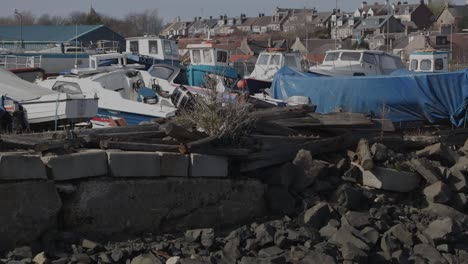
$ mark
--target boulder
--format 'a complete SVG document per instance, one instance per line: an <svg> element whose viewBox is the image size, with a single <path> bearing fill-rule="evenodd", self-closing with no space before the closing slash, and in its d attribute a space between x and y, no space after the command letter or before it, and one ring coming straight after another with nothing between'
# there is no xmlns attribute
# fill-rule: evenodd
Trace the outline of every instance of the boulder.
<svg viewBox="0 0 468 264"><path fill-rule="evenodd" d="M441 181L437 181L424 189L424 194L429 202L442 203L447 203L451 198L451 192L450 188L446 184Z"/></svg>
<svg viewBox="0 0 468 264"><path fill-rule="evenodd" d="M447 262L439 252L435 248L428 244L419 244L415 246L414 245L413 251L415 256L419 257L425 260L426 261L425 263L433 264L440 263L444 264L447 263Z"/></svg>
<svg viewBox="0 0 468 264"><path fill-rule="evenodd" d="M413 246L414 242L412 233L410 232L405 224L400 223L391 227L387 232L389 233L398 240L405 245L409 247Z"/></svg>
<svg viewBox="0 0 468 264"><path fill-rule="evenodd" d="M322 202L320 202L314 206L306 211L303 216L303 223L306 225L319 229L322 227L330 220L331 216L331 210L330 206L326 203Z"/></svg>
<svg viewBox="0 0 468 264"><path fill-rule="evenodd" d="M154 255L152 253L148 253L146 254L141 254L131 260L130 264L164 264L164 262L163 262Z"/></svg>
<svg viewBox="0 0 468 264"><path fill-rule="evenodd" d="M343 226L330 238L329 242L339 247L341 247L348 243L349 243L362 250L368 251L371 248L360 238L363 234L358 234L359 231L352 228L352 227L347 226Z"/></svg>
<svg viewBox="0 0 468 264"><path fill-rule="evenodd" d="M420 181L420 177L418 174L381 167L375 167L369 171L367 170L363 171L362 179L363 185L379 189L398 192L409 192L419 187Z"/></svg>
<svg viewBox="0 0 468 264"><path fill-rule="evenodd" d="M425 235L429 237L433 240L435 244L439 244L453 241L455 237L459 231L457 224L449 216L444 218L435 220L430 223L427 228L423 231Z"/></svg>
<svg viewBox="0 0 468 264"><path fill-rule="evenodd" d="M261 224L255 228L255 234L256 240L255 240L257 245L262 246L268 245L273 243L274 241L275 231L276 233L275 228L268 224Z"/></svg>
<svg viewBox="0 0 468 264"><path fill-rule="evenodd" d="M457 161L459 157L459 155L448 147L448 146L442 143L439 143L432 145L425 148L416 152L417 157L426 157L430 159L440 161L443 165L447 166L451 166L454 165Z"/></svg>
<svg viewBox="0 0 468 264"><path fill-rule="evenodd" d="M347 209L352 210L358 210L362 208L363 206L364 197L361 189L356 188L351 186L347 184L343 185L341 185L334 193L333 198L333 202L334 202Z"/></svg>
<svg viewBox="0 0 468 264"><path fill-rule="evenodd" d="M371 147L371 151L374 161L379 162L383 162L387 159L388 155L388 148L384 145L380 143L374 143Z"/></svg>
<svg viewBox="0 0 468 264"><path fill-rule="evenodd" d="M348 224L358 229L361 229L366 226L370 225L369 216L370 218L369 213L365 212L348 211L342 218L342 225L344 225L344 220Z"/></svg>
<svg viewBox="0 0 468 264"><path fill-rule="evenodd" d="M272 246L270 247L261 249L258 253L258 256L264 258L269 257L273 257L278 256L284 253L284 250L276 246Z"/></svg>
<svg viewBox="0 0 468 264"><path fill-rule="evenodd" d="M432 184L442 179L442 176L439 169L432 164L427 158L420 158L418 159L412 159L410 163L415 170L430 184Z"/></svg>
<svg viewBox="0 0 468 264"><path fill-rule="evenodd" d="M341 248L340 250L342 254L343 259L346 261L351 261L357 263L363 263L367 262L367 257L368 257L367 253L357 247L351 243L345 243Z"/></svg>
<svg viewBox="0 0 468 264"><path fill-rule="evenodd" d="M451 167L449 171L448 184L451 188L453 190L457 192L461 192L465 193L468 192L468 184L464 173L459 169L455 167Z"/></svg>
<svg viewBox="0 0 468 264"><path fill-rule="evenodd" d="M298 151L298 152L294 160L293 159L293 164L298 168L300 173L296 174L291 185L291 189L296 192L300 192L313 184L318 177L326 176L328 169L327 164L321 161L316 160L312 159L312 156L310 152L302 149Z"/></svg>

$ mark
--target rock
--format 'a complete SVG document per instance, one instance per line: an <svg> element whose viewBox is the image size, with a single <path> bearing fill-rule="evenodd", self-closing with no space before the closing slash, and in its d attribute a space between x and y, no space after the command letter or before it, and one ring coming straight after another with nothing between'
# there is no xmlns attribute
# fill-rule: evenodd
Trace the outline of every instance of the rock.
<svg viewBox="0 0 468 264"><path fill-rule="evenodd" d="M468 216L447 205L436 203L430 203L428 207L424 209L424 211L429 212L443 218L448 217L452 218L455 221L461 223L468 223Z"/></svg>
<svg viewBox="0 0 468 264"><path fill-rule="evenodd" d="M364 212L349 211L341 218L344 220L349 224L354 227L360 229L366 226L370 225L369 216L369 214Z"/></svg>
<svg viewBox="0 0 468 264"><path fill-rule="evenodd" d="M387 231L382 237L381 239L380 248L383 250L384 256L386 260L390 260L392 258L392 254L398 250L400 250L400 246L396 239L392 237L390 232Z"/></svg>
<svg viewBox="0 0 468 264"><path fill-rule="evenodd" d="M286 260L284 256L279 256L268 258L262 258L248 257L244 256L238 263L239 264L285 264L286 262Z"/></svg>
<svg viewBox="0 0 468 264"><path fill-rule="evenodd" d="M318 177L326 176L328 167L324 162L313 160L310 151L303 150L299 150L294 160L293 159L293 164L299 168L300 173L295 176L291 186L292 190L299 193L305 189L313 184Z"/></svg>
<svg viewBox="0 0 468 264"><path fill-rule="evenodd" d="M376 245L376 244L378 240L380 235L378 231L375 229L371 227L365 227L365 228L361 230L362 235L366 238L370 245L372 246Z"/></svg>
<svg viewBox="0 0 468 264"><path fill-rule="evenodd" d="M81 253L74 253L71 259L72 262L77 263L91 263L91 259L90 258L87 254Z"/></svg>
<svg viewBox="0 0 468 264"><path fill-rule="evenodd" d="M22 246L24 247L19 247L14 249L9 255L14 258L18 260L27 259L31 259L32 257L32 252L31 247L27 246Z"/></svg>
<svg viewBox="0 0 468 264"><path fill-rule="evenodd" d="M379 189L398 192L409 192L419 187L420 180L420 176L414 173L395 170L376 166L370 171L364 171L362 176L363 180L363 185Z"/></svg>
<svg viewBox="0 0 468 264"><path fill-rule="evenodd" d="M124 252L119 248L114 248L111 252L111 258L114 262L118 262L123 258L124 254Z"/></svg>
<svg viewBox="0 0 468 264"><path fill-rule="evenodd" d="M205 248L209 248L214 244L215 234L214 229L210 228L208 229L202 229L201 238L201 243Z"/></svg>
<svg viewBox="0 0 468 264"><path fill-rule="evenodd" d="M437 144L432 145L425 148L416 152L417 157L427 157L431 159L439 161L443 164L447 166L451 166L455 164L457 161L459 157L457 153L456 153L447 146L446 145L441 143L437 143Z"/></svg>
<svg viewBox="0 0 468 264"><path fill-rule="evenodd" d="M87 239L83 239L81 243L81 247L85 249L93 249L97 247L98 245L97 243Z"/></svg>
<svg viewBox="0 0 468 264"><path fill-rule="evenodd" d="M463 211L467 209L468 201L466 194L462 193L457 193L452 195L452 199L451 204L459 211Z"/></svg>
<svg viewBox="0 0 468 264"><path fill-rule="evenodd" d="M266 198L268 205L268 207L272 213L284 215L285 214L292 214L295 210L295 200L293 196L289 193L286 187L280 186L269 186L266 194Z"/></svg>
<svg viewBox="0 0 468 264"><path fill-rule="evenodd" d="M187 242L191 243L199 241L200 238L202 233L202 229L196 229L192 230L187 230L185 233L185 238Z"/></svg>
<svg viewBox="0 0 468 264"><path fill-rule="evenodd" d="M108 264L112 263L111 259L109 257L106 253L102 253L98 255L98 258L101 263L105 263Z"/></svg>
<svg viewBox="0 0 468 264"><path fill-rule="evenodd" d="M450 168L449 182L448 183L452 190L456 191L457 192L461 192L465 193L468 192L468 184L465 176L463 172L457 168L455 167L451 167L453 168Z"/></svg>
<svg viewBox="0 0 468 264"><path fill-rule="evenodd" d="M373 156L374 161L379 162L384 162L387 158L388 154L388 150L386 146L380 143L374 143L371 148L371 152Z"/></svg>
<svg viewBox="0 0 468 264"><path fill-rule="evenodd" d="M311 208L307 210L304 214L303 219L304 224L311 226L318 229L322 227L330 220L331 214L331 210L328 204L323 202L320 202Z"/></svg>
<svg viewBox="0 0 468 264"><path fill-rule="evenodd" d="M426 158L421 158L419 159L415 159L411 160L411 164L414 169L430 184L432 184L442 179L442 176L438 168L434 167L430 161Z"/></svg>
<svg viewBox="0 0 468 264"><path fill-rule="evenodd" d="M440 203L447 203L451 198L451 193L450 189L446 184L441 181L437 181L424 189L424 196L425 194L427 200L431 202Z"/></svg>
<svg viewBox="0 0 468 264"><path fill-rule="evenodd" d="M415 246L414 245L413 251L415 255L427 261L426 263L434 264L439 263L447 263L447 262L439 252L433 247L427 244L419 244Z"/></svg>
<svg viewBox="0 0 468 264"><path fill-rule="evenodd" d="M274 242L275 229L269 225L267 224L262 224L255 228L256 245L257 244L262 247L266 245L271 244Z"/></svg>
<svg viewBox="0 0 468 264"><path fill-rule="evenodd" d="M302 259L297 262L293 262L295 263L302 264L333 264L337 263L334 257L315 251L308 251L306 255Z"/></svg>
<svg viewBox="0 0 468 264"><path fill-rule="evenodd" d="M280 255L284 253L284 250L276 246L271 246L273 247L270 247L262 249L258 252L258 256L264 258L268 257L272 257Z"/></svg>
<svg viewBox="0 0 468 264"><path fill-rule="evenodd" d="M164 264L162 261L152 254L150 253L146 254L142 254L132 259L133 260L129 263L132 264Z"/></svg>
<svg viewBox="0 0 468 264"><path fill-rule="evenodd" d="M341 249L342 256L344 260L352 261L358 263L363 263L367 262L367 253L358 248L354 245L350 243L345 243Z"/></svg>
<svg viewBox="0 0 468 264"><path fill-rule="evenodd" d="M294 165L290 162L289 162L280 166L270 167L272 168L267 168L265 173L266 177L265 181L268 185L272 185L281 186L287 189L289 188L292 182L292 181L296 175L301 173L298 167Z"/></svg>
<svg viewBox="0 0 468 264"><path fill-rule="evenodd" d="M454 167L464 172L468 172L468 156L463 156L458 158L456 164L452 167Z"/></svg>
<svg viewBox="0 0 468 264"><path fill-rule="evenodd" d="M328 224L327 224L319 230L319 232L320 236L325 238L328 239L332 237L338 230L337 228Z"/></svg>
<svg viewBox="0 0 468 264"><path fill-rule="evenodd" d="M459 231L457 224L449 217L445 217L445 218L432 221L424 231L423 231L425 235L431 238L436 244L440 244L446 242L454 241L454 237Z"/></svg>
<svg viewBox="0 0 468 264"><path fill-rule="evenodd" d="M405 263L409 263L409 252L406 250L398 250L394 252L393 252L391 257L393 262L395 263L399 263L401 264Z"/></svg>
<svg viewBox="0 0 468 264"><path fill-rule="evenodd" d="M235 263L237 259L241 258L242 255L239 249L239 241L233 240L231 240L227 242L223 248L223 254L226 258L230 260L230 262Z"/></svg>
<svg viewBox="0 0 468 264"><path fill-rule="evenodd" d="M408 231L406 225L400 223L400 224L395 225L388 230L387 232L388 232L394 237L400 241L400 242L409 247L413 246L414 242L412 233Z"/></svg>
<svg viewBox="0 0 468 264"><path fill-rule="evenodd" d="M38 254L32 259L32 263L33 262L37 264L44 264L49 261L48 260L46 256L45 252L42 252Z"/></svg>
<svg viewBox="0 0 468 264"><path fill-rule="evenodd" d="M175 257L171 257L168 259L167 260L165 264L178 264L180 263L179 259L180 261L180 257L176 256Z"/></svg>
<svg viewBox="0 0 468 264"><path fill-rule="evenodd" d="M341 206L350 210L359 210L363 205L363 195L361 190L350 186L348 185L341 185L336 191L334 195L334 199L336 203L337 203Z"/></svg>
<svg viewBox="0 0 468 264"><path fill-rule="evenodd" d="M280 248L284 248L286 247L288 243L287 234L285 232L281 232L277 231L275 234L274 240L274 244Z"/></svg>
<svg viewBox="0 0 468 264"><path fill-rule="evenodd" d="M1 153L0 151L0 180L34 180L43 180L47 179L46 168L42 162L39 155L32 155L25 153L20 153L16 152L8 153L9 152Z"/></svg>
<svg viewBox="0 0 468 264"><path fill-rule="evenodd" d="M365 139L361 139L358 143L357 150L356 148L356 153L358 157L359 164L362 166L363 170L371 170L374 166L373 160L370 149L369 148L369 144L367 140Z"/></svg>
<svg viewBox="0 0 468 264"><path fill-rule="evenodd" d="M343 246L347 243L353 244L356 247L363 250L367 251L370 249L368 245L362 240L356 236L356 232L359 232L356 230L352 229L352 227L347 226L343 226L330 238L329 242L339 247Z"/></svg>

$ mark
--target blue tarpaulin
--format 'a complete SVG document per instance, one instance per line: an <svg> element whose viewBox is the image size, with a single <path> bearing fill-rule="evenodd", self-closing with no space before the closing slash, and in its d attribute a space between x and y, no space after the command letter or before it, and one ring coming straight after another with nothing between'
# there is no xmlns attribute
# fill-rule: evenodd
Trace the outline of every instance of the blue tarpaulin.
<svg viewBox="0 0 468 264"><path fill-rule="evenodd" d="M415 121L426 121L433 123L443 120L450 120L455 126L459 127L463 125L467 115L468 95L468 69L449 73L416 73L405 71L399 71L387 76L363 76L341 77L329 77L308 73L301 72L285 66L276 73L270 92L275 99L285 99L291 96L299 95L309 97L312 103L317 105L317 113L329 113L340 107L345 111L360 113L373 113L378 116L384 116L394 122Z"/></svg>

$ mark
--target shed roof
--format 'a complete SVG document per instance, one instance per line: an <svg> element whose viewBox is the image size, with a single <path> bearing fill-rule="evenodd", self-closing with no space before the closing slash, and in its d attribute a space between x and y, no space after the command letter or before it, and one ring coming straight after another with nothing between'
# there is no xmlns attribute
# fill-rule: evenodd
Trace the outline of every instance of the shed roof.
<svg viewBox="0 0 468 264"><path fill-rule="evenodd" d="M77 25L79 26L71 25L22 25L22 37L23 41L34 42L65 42L73 40L77 37L82 36L99 28L104 27L104 25ZM17 41L21 39L21 25L0 25L0 41Z"/></svg>

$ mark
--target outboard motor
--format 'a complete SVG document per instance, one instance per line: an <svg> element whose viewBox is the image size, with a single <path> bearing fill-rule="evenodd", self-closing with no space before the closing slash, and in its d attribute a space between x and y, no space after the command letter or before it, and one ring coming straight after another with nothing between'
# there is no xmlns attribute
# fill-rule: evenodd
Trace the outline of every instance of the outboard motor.
<svg viewBox="0 0 468 264"><path fill-rule="evenodd" d="M181 86L176 87L171 96L171 101L174 105L176 107L182 109L190 109L193 107L194 101L194 97L192 93L185 87L183 85L179 85Z"/></svg>

